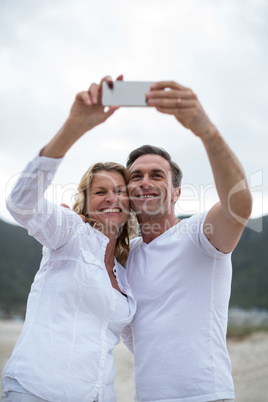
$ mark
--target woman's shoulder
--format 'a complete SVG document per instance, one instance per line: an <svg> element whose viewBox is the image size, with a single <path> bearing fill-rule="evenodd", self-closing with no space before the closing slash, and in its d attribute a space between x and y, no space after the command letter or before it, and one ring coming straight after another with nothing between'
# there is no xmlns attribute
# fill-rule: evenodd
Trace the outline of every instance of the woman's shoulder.
<svg viewBox="0 0 268 402"><path fill-rule="evenodd" d="M141 236L138 236L136 237L132 239L131 238L130 245L130 252L137 248L141 245L143 241Z"/></svg>

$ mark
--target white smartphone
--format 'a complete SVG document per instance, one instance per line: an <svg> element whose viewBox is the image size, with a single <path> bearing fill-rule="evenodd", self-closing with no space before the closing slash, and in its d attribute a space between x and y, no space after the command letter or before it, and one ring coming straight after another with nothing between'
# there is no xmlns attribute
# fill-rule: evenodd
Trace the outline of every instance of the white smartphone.
<svg viewBox="0 0 268 402"><path fill-rule="evenodd" d="M143 107L148 106L146 102L145 93L149 91L151 85L155 82L131 81L113 81L113 88L110 88L107 82L104 80L102 87L102 104L105 106L119 106L136 107L134 106Z"/></svg>

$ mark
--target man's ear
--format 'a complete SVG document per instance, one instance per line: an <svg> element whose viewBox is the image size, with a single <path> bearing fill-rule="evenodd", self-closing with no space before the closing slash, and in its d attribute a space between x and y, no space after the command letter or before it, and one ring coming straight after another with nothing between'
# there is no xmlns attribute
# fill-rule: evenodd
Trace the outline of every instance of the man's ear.
<svg viewBox="0 0 268 402"><path fill-rule="evenodd" d="M175 203L179 198L181 194L181 187L175 187L173 191L172 200Z"/></svg>

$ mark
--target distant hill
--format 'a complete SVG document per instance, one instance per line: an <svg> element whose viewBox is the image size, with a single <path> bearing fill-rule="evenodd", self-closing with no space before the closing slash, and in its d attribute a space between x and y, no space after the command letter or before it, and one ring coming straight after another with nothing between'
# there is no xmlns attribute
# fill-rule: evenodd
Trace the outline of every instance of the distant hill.
<svg viewBox="0 0 268 402"><path fill-rule="evenodd" d="M40 263L42 251L42 247L33 237L29 236L26 230L18 226L12 225L0 220L0 300L0 310L6 314L24 314L26 301L32 281Z"/></svg>
<svg viewBox="0 0 268 402"><path fill-rule="evenodd" d="M247 228L244 231L238 245L234 251L232 259L233 263L233 270L232 293L230 304L232 306L237 306L246 309L253 307L263 308L268 310L268 216L263 216L265 217L249 221L249 226L259 230L262 225L262 229L259 233L251 229Z"/></svg>
<svg viewBox="0 0 268 402"><path fill-rule="evenodd" d="M33 238L28 235L26 230L18 226L12 225L0 220L0 256L0 314L5 315L24 314L26 302L32 281L40 263L42 251L41 245ZM233 254L233 274L232 293L230 305L248 309L254 307L268 309L268 215L259 220L251 220L249 226L259 228L262 222L262 231L258 233L250 228L246 228L238 245Z"/></svg>

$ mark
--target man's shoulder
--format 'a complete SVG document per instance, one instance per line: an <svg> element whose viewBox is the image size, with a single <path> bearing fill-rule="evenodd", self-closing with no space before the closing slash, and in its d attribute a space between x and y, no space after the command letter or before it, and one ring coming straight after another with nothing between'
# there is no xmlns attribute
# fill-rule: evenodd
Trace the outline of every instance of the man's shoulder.
<svg viewBox="0 0 268 402"><path fill-rule="evenodd" d="M191 224L197 222L203 221L205 217L207 214L207 212L202 212L204 213L200 213L188 216L182 217L181 218L180 223L186 223Z"/></svg>
<svg viewBox="0 0 268 402"><path fill-rule="evenodd" d="M190 233L194 233L196 234L200 232L202 227L202 223L203 223L205 219L206 213L202 213L200 214L196 214L191 216L183 217L181 218L180 222L173 227L168 230L170 236L174 236L179 235L177 236L192 234Z"/></svg>

